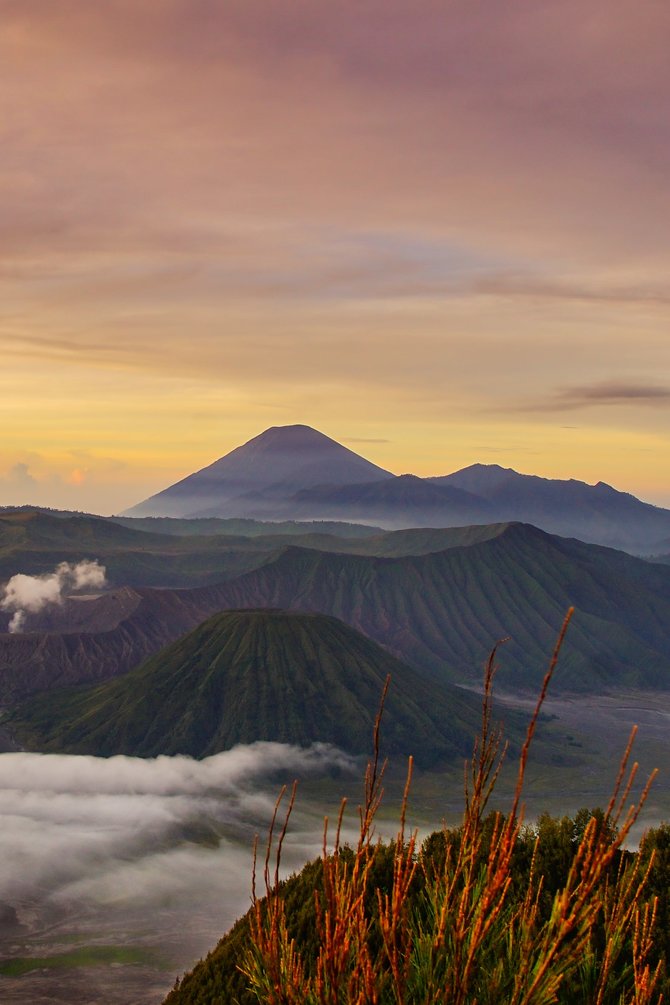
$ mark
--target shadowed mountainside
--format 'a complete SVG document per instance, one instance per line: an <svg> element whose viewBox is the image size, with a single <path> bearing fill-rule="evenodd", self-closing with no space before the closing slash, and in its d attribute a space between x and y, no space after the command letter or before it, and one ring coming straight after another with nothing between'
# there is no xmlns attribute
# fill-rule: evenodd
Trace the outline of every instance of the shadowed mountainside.
<svg viewBox="0 0 670 1005"><path fill-rule="evenodd" d="M368 526L322 522L277 524L245 520L202 519L189 521L166 518L104 518L74 514L56 516L35 510L25 509L0 513L0 582L17 573L36 575L51 572L59 561L75 562L95 556L105 567L113 585L187 587L221 582L257 567L278 555L286 546L293 545L320 550L375 556L421 554L489 538L499 532L499 527L480 525L438 529L424 528L399 531L385 531Z"/></svg>
<svg viewBox="0 0 670 1005"><path fill-rule="evenodd" d="M551 536L527 525L513 524L451 533L452 547L426 554L379 557L334 553L290 547L259 568L220 585L189 590L133 589L130 612L105 630L85 631L79 600L77 633L0 636L0 687L7 703L49 686L103 679L127 671L219 610L268 607L330 614L355 627L416 669L445 680L479 683L482 665L494 640L512 636L500 653L502 686L510 688L535 688L567 607L577 607L554 687L590 691L617 686L668 687L670 683L670 569L611 550ZM99 627L102 606L94 609Z"/></svg>
<svg viewBox="0 0 670 1005"><path fill-rule="evenodd" d="M278 515L305 519L354 520L379 523L388 528L441 527L472 523L528 522L549 532L642 554L655 552L670 530L670 511L643 502L628 493L620 492L602 482L592 485L575 480L555 480L525 475L493 465L475 465L461 472L442 477L423 479L407 475L362 486L322 486L302 490L277 507Z"/></svg>
<svg viewBox="0 0 670 1005"><path fill-rule="evenodd" d="M436 550L449 546L457 531L451 533L443 546L440 536L395 538L379 529L352 524L304 523L277 524L243 520L174 520L167 518L118 520L85 515L61 514L57 516L36 510L23 509L0 513L0 583L18 573L35 576L51 572L60 561L76 562L94 557L104 565L111 585L187 587L218 583L253 569L278 555L289 544L310 548L368 554L409 553L415 546L422 550ZM0 612L0 631L4 624Z"/></svg>
<svg viewBox="0 0 670 1005"><path fill-rule="evenodd" d="M526 525L510 524L489 539L437 553L396 558L373 558L288 549L274 562L227 584L223 589L231 606L262 605L328 612L353 625L416 667L454 679L476 681L492 639L512 636L501 654L501 681L506 687L534 687L538 685L545 654L568 606L576 605L577 613L563 653L562 670L555 686L589 690L612 685L668 687L670 678L670 578L668 569L607 549L554 537Z"/></svg>
<svg viewBox="0 0 670 1005"><path fill-rule="evenodd" d="M176 587L217 583L257 567L288 544L296 541L306 546L317 545L326 534L310 532L309 527L299 535L289 533L269 536L164 534L123 526L110 519L86 516L55 516L36 511L25 510L0 514L0 582L18 573L35 576L50 573L60 561L76 562L96 557L106 568L108 578L113 585Z"/></svg>
<svg viewBox="0 0 670 1005"><path fill-rule="evenodd" d="M31 750L102 755L123 754L150 757L162 754L185 754L201 758L246 742L269 740L306 746L314 742L328 742L356 754L368 750L376 711L387 674L392 680L384 712L385 749L392 754L414 754L420 766L468 753L480 713L480 700L473 695L429 681L387 653L384 649L333 617L263 610L259 611L229 611L213 617L133 671L98 687L58 692L34 699L16 711L9 725Z"/></svg>
<svg viewBox="0 0 670 1005"><path fill-rule="evenodd" d="M620 491L601 481L592 486L576 479L551 479L519 473L512 469L493 465L475 464L450 475L428 479L434 485L451 489L456 488L473 493L488 503L497 520L512 520L531 523L553 533L635 552L646 553L670 533L670 511L644 502L629 493Z"/></svg>
<svg viewBox="0 0 670 1005"><path fill-rule="evenodd" d="M445 487L432 484L429 480L408 474L364 485L334 486L330 484L297 492L280 511L305 519L324 517L330 513L347 513L347 519L380 522L389 527L439 527L492 522L495 518L494 511L487 501L474 494L456 487Z"/></svg>

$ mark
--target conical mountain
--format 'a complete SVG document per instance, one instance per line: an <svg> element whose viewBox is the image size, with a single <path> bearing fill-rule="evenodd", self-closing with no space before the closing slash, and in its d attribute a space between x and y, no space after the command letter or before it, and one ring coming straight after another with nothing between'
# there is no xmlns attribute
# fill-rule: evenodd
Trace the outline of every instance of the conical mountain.
<svg viewBox="0 0 670 1005"><path fill-rule="evenodd" d="M480 699L451 686L428 681L366 637L333 617L262 609L219 613L136 669L99 687L50 693L23 705L13 716L10 727L29 748L54 752L148 756L179 754L204 757L240 744L263 740L305 745L326 741L354 753L369 753L374 722L386 676L392 679L383 717L384 752L414 755L418 763L426 765L469 752L480 714Z"/></svg>
<svg viewBox="0 0 670 1005"><path fill-rule="evenodd" d="M367 483L394 476L320 432L306 425L290 425L270 428L216 461L128 510L126 516L239 516L273 514L273 501L287 499L300 490L322 484L340 485Z"/></svg>
<svg viewBox="0 0 670 1005"><path fill-rule="evenodd" d="M662 554L667 550L662 544L670 534L670 510L643 502L602 482L592 485L572 479L558 480L523 474L497 465L475 464L446 476L421 479L412 475L393 475L307 425L274 426L218 460L133 507L125 515L137 517L236 518L277 521L282 520L359 521L388 528L445 527L514 521L530 523L549 532L642 554Z"/></svg>

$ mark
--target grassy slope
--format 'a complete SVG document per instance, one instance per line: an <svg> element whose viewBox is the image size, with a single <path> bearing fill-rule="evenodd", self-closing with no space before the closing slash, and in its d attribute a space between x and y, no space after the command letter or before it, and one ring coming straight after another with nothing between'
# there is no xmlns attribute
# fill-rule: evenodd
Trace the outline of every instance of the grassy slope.
<svg viewBox="0 0 670 1005"><path fill-rule="evenodd" d="M334 524L264 524L241 520L214 520L126 519L115 521L86 515L60 516L27 510L0 514L0 582L19 572L30 575L49 573L61 561L76 562L86 558L98 558L105 566L112 583L137 586L190 587L217 583L233 578L273 560L284 547L293 545L333 552L374 555L420 554L468 543L498 533L498 527L408 531L385 533L378 529Z"/></svg>
<svg viewBox="0 0 670 1005"><path fill-rule="evenodd" d="M51 572L60 561L74 562L95 558L105 565L109 579L116 584L159 586L188 586L221 581L254 568L276 553L282 543L268 542L264 548L249 548L245 538L179 537L134 530L100 518L83 516L59 517L30 511L0 516L0 581L20 572L31 576Z"/></svg>
<svg viewBox="0 0 670 1005"><path fill-rule="evenodd" d="M271 606L320 611L334 615L376 639L415 667L457 679L477 681L492 640L512 636L501 655L503 685L535 688L567 606L578 607L564 651L558 687L592 690L609 685L670 687L670 574L667 569L606 549L553 537L528 526L511 524L492 539L434 554L389 559L327 554L291 548L272 563L223 586L218 600L230 607Z"/></svg>
<svg viewBox="0 0 670 1005"><path fill-rule="evenodd" d="M381 643L415 668L447 678L478 682L482 665L494 640L511 635L501 655L503 685L534 688L567 606L575 605L578 611L569 635L557 687L594 690L609 686L670 686L670 571L667 566L645 562L612 550L550 536L527 525L506 524L444 531L403 531L354 542L318 535L317 550L282 546L282 539L256 538L245 544L244 561L254 561L258 567L218 585L191 591L142 590L142 602L135 613L114 632L77 641L81 660L92 646L98 664L108 650L121 653L127 669L217 611L229 608L272 607L316 611L337 617ZM199 538L209 549L208 562L217 565L217 539ZM194 539L171 538L173 548L191 548ZM3 648L0 661L10 661L18 640ZM198 563L192 552L183 551L178 561ZM365 549L373 555L344 554L343 546L360 551ZM27 650L22 659L29 677L32 658ZM144 561L140 552L128 559L134 567ZM136 534L143 542L152 535ZM273 550L264 551L271 539Z"/></svg>
<svg viewBox="0 0 670 1005"><path fill-rule="evenodd" d="M307 533L325 534L349 539L364 538L382 533L381 528L343 522L323 521L314 521L309 523L293 521L282 521L274 522L240 518L216 518L127 517L113 516L108 519L117 524L141 531L181 536L231 536L256 537L281 535L286 536L302 536Z"/></svg>
<svg viewBox="0 0 670 1005"><path fill-rule="evenodd" d="M427 764L467 752L477 725L480 701L472 695L427 681L375 644L335 619L324 616L265 611L229 611L212 618L129 674L98 687L54 693L21 706L11 724L25 744L38 750L109 755L120 753L144 756L182 753L202 758L241 743L270 740L306 745L316 741L330 742L356 753L368 751L374 715L387 673L393 677L384 719L385 746L390 753L414 753L420 763Z"/></svg>

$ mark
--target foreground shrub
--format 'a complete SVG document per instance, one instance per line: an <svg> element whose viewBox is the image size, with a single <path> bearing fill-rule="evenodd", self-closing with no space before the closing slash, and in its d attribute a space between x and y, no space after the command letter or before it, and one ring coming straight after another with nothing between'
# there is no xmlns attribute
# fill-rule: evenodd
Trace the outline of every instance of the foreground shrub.
<svg viewBox="0 0 670 1005"><path fill-rule="evenodd" d="M276 806L263 868L263 896L256 892L256 865L252 908L217 950L166 999L172 1005L261 1002L267 1005L472 1005L582 1005L643 1005L661 1002L666 940L658 937L660 915L667 921L667 883L670 876L670 831L662 828L646 838L638 855L624 848L646 798L651 778L636 803L627 808L637 766L629 767L633 733L625 751L608 808L558 820L543 815L533 828L524 826L521 797L529 749L571 612L564 623L520 755L516 787L508 814L487 811L505 754L500 731L493 726L491 710L495 649L486 670L481 731L466 771L465 808L460 826L433 834L418 848L416 832L407 832L406 809L412 770L411 759L397 837L390 845L374 839L374 823L381 799L384 767L379 764L379 717L375 732L374 757L368 768L357 844L354 849L341 845L342 807L330 848L325 822L322 858L285 883L279 880L281 854L295 795L295 786L280 828Z"/></svg>

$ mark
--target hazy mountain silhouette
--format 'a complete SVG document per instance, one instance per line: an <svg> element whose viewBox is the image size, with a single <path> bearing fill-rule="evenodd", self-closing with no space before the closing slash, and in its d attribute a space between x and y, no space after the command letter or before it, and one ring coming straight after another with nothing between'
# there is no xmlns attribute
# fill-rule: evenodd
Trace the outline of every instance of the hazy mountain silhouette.
<svg viewBox="0 0 670 1005"><path fill-rule="evenodd" d="M271 428L208 466L127 511L129 517L236 518L282 521L352 521L395 529L418 527L446 527L514 521L527 522L553 533L642 554L665 554L670 533L670 510L654 506L601 482L591 486L581 481L540 478L495 465L476 464L448 475L426 478L409 475L395 476L306 425Z"/></svg>
<svg viewBox="0 0 670 1005"><path fill-rule="evenodd" d="M427 479L434 485L446 488L457 488L471 493L487 501L497 521L516 520L531 523L553 533L642 553L652 551L670 532L670 511L644 502L629 493L619 491L602 481L592 485L573 479L561 480L521 474L512 469L491 465L475 464L449 475Z"/></svg>
<svg viewBox="0 0 670 1005"><path fill-rule="evenodd" d="M292 425L280 427L272 427L203 469L185 478L127 511L126 516L224 517L273 515L273 501L288 498L301 489L322 484L357 484L393 477L390 473L307 425Z"/></svg>
<svg viewBox="0 0 670 1005"><path fill-rule="evenodd" d="M380 522L388 526L453 526L491 522L490 517L493 510L484 498L456 487L442 487L413 475L407 474L363 485L334 486L330 485L301 490L290 499L284 511L305 519L329 519L328 513L347 513L347 519Z"/></svg>

